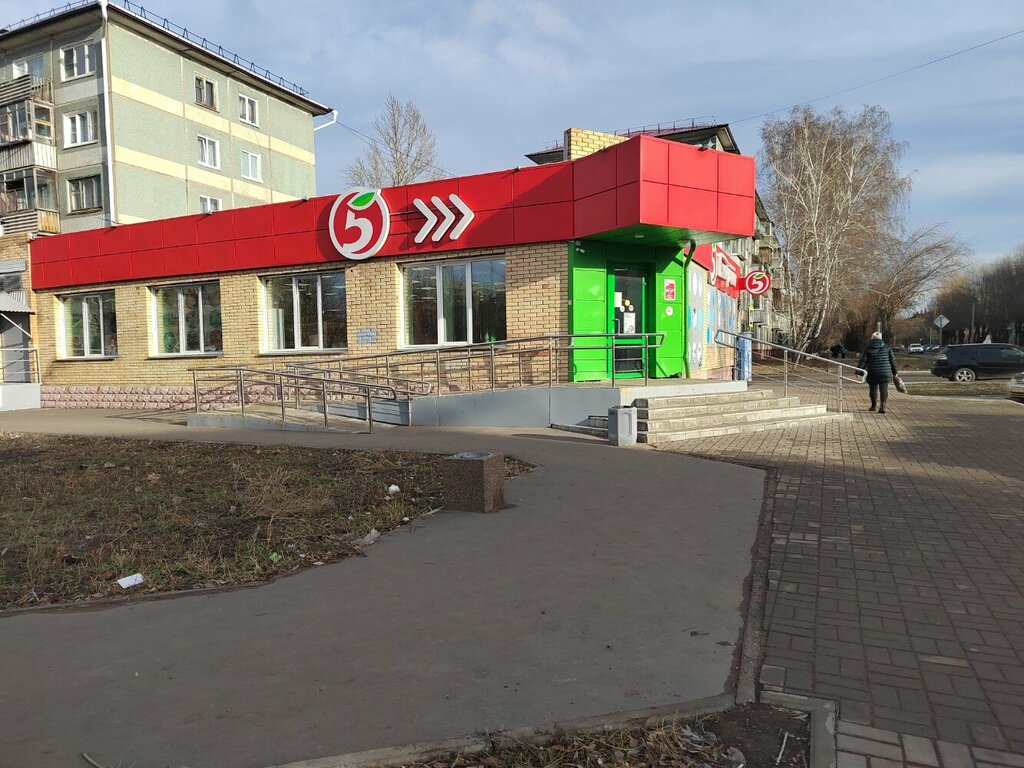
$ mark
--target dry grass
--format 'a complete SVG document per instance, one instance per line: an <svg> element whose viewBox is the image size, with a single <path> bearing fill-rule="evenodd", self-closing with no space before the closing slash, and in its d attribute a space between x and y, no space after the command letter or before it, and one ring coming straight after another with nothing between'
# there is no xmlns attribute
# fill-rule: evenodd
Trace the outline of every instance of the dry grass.
<svg viewBox="0 0 1024 768"><path fill-rule="evenodd" d="M319 450L302 448L130 441L113 439L0 434L0 608L74 601L124 593L115 579L138 572L146 579L136 590L181 590L257 582L360 552L359 540L374 529L383 534L439 507L442 456L421 453ZM508 458L506 471L513 476L528 470L528 465ZM402 490L389 495L392 483Z"/></svg>
<svg viewBox="0 0 1024 768"><path fill-rule="evenodd" d="M806 768L808 761L809 728L806 716L766 705L750 705L690 722L655 719L640 727L592 732L560 733L536 743L496 738L485 754L450 754L428 762L402 766L406 768L592 768L637 768L641 766L666 766L688 768Z"/></svg>

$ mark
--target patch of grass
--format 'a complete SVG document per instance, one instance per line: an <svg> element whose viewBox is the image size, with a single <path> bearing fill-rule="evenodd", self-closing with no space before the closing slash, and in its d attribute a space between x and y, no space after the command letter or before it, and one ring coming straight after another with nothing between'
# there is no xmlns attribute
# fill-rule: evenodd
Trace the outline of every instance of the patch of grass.
<svg viewBox="0 0 1024 768"><path fill-rule="evenodd" d="M980 396L1007 396L1007 380L985 380L968 383L954 382L938 379L934 381L922 382L906 382L909 394L916 395L939 396L959 396L963 397Z"/></svg>
<svg viewBox="0 0 1024 768"><path fill-rule="evenodd" d="M453 753L425 762L407 764L404 768L625 768L640 766L672 766L677 768L805 768L808 764L809 725L805 715L762 704L734 707L722 713L686 722L669 718L654 718L637 727L583 732L556 733L532 742L496 738L484 754Z"/></svg>
<svg viewBox="0 0 1024 768"><path fill-rule="evenodd" d="M168 591L261 582L295 570L339 559L361 551L359 540L374 529L383 534L439 507L443 455L405 452L320 450L308 448L150 442L97 438L0 434L0 608L74 601L124 593L115 579L138 572L146 579L140 590ZM531 469L529 464L508 457L506 475L515 476Z"/></svg>
<svg viewBox="0 0 1024 768"><path fill-rule="evenodd" d="M930 371L934 363L935 359L934 353L920 354L914 354L896 353L897 368L902 371L906 370L925 371Z"/></svg>

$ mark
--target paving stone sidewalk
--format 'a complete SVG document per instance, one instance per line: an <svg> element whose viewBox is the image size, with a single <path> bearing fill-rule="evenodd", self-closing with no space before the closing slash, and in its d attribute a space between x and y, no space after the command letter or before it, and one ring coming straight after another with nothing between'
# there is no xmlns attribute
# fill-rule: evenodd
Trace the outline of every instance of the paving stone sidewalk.
<svg viewBox="0 0 1024 768"><path fill-rule="evenodd" d="M669 445L670 450L777 469L766 616L767 644L761 680L763 687L838 701L840 768L887 768L899 764L967 768L973 765L1024 766L1024 406L1007 401L895 396L888 415L869 414L861 403L854 422L727 437Z"/></svg>

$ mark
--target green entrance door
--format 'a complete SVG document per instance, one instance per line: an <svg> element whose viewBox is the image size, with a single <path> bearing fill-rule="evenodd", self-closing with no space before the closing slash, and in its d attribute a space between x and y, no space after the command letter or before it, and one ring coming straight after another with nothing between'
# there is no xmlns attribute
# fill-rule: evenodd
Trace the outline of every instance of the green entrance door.
<svg viewBox="0 0 1024 768"><path fill-rule="evenodd" d="M644 269L608 266L608 332L623 336L615 340L614 356L610 356L616 378L632 378L644 376L644 337L636 334L643 334L648 326L645 310L646 273ZM609 368L609 377L612 372Z"/></svg>

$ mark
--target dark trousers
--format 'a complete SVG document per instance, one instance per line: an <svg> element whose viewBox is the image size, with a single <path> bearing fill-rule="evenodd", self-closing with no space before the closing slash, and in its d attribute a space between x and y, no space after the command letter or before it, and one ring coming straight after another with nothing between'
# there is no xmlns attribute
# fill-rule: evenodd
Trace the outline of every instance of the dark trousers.
<svg viewBox="0 0 1024 768"><path fill-rule="evenodd" d="M884 407L888 398L888 390L889 382L885 381L879 382L869 382L870 396L871 405L875 406L879 404L879 394L880 396L880 406Z"/></svg>

